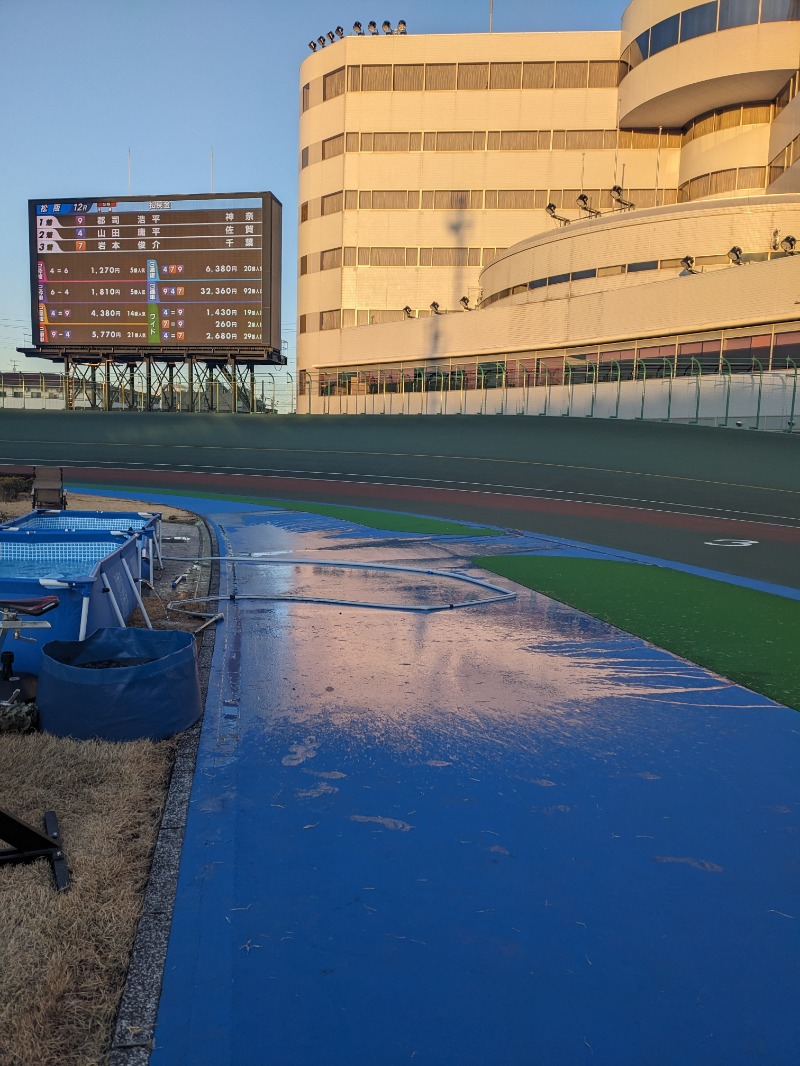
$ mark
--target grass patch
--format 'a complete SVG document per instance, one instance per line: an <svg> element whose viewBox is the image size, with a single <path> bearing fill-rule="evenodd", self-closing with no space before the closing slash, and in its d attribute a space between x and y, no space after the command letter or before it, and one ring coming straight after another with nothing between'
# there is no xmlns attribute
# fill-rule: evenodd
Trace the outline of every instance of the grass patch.
<svg viewBox="0 0 800 1066"><path fill-rule="evenodd" d="M0 1061L5 1066L96 1066L106 1059L148 873L175 745L173 741L120 743L78 741L44 734L21 735L4 734L0 739L0 779L3 783L2 803L13 814L40 829L45 809L56 811L71 875L70 891L56 894L48 861L0 868Z"/></svg>
<svg viewBox="0 0 800 1066"><path fill-rule="evenodd" d="M800 710L800 658L797 654L797 637L800 632L800 601L785 599L779 596L665 568L623 562L573 558L546 558L526 556L478 557L475 564L578 609L787 706Z"/></svg>
<svg viewBox="0 0 800 1066"><path fill-rule="evenodd" d="M190 499L202 498L261 505L280 509L321 515L347 522L355 523L374 529L408 533L478 536L497 536L501 531L485 527L397 512L388 512L364 508L324 504L307 501L297 501L194 491L190 493L175 492L152 488L147 490L137 488L136 492L150 492L172 496L186 495ZM131 487L119 486L94 486L81 482L79 488L100 488L104 490L129 492Z"/></svg>

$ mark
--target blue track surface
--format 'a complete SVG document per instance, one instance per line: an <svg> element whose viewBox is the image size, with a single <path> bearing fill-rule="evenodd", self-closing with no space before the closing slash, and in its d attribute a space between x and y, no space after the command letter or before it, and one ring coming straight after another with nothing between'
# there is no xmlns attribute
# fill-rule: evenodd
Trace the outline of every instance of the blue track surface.
<svg viewBox="0 0 800 1066"><path fill-rule="evenodd" d="M521 589L515 601L430 615L247 599L223 605L189 817L152 1064L326 1066L597 1064L793 1064L797 1061L798 903L798 716L794 713L533 592ZM227 553L270 552L468 570L469 547L453 538L393 536L310 516L207 502ZM223 593L272 597L298 593L377 601L386 590L380 572L239 566L223 569ZM391 589L413 606L431 596L425 577L408 575Z"/></svg>

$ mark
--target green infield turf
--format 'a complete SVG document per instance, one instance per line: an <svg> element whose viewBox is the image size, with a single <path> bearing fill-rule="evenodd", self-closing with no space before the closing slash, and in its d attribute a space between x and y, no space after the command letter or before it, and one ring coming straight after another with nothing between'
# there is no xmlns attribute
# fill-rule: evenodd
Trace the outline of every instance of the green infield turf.
<svg viewBox="0 0 800 1066"><path fill-rule="evenodd" d="M189 501L194 498L213 499L259 505L284 510L312 513L362 525L369 528L408 533L474 536L502 536L502 530L409 514L310 502L285 500L198 491L184 492L163 487L142 488L120 485L100 485L74 482L75 490L85 489L100 490L109 495L116 491L130 495L157 494L184 498Z"/></svg>
<svg viewBox="0 0 800 1066"><path fill-rule="evenodd" d="M603 560L522 556L476 557L475 564L578 609L787 706L800 710L800 658L797 641L800 634L800 601L652 565Z"/></svg>

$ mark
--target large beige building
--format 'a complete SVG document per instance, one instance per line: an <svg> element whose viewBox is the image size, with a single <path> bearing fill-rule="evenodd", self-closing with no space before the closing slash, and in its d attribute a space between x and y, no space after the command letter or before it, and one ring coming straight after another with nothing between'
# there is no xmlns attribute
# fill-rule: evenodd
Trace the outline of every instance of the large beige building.
<svg viewBox="0 0 800 1066"><path fill-rule="evenodd" d="M800 10L796 0L635 0L624 13L621 29L609 32L436 35L385 33L346 36L308 56L301 68L298 360L301 393L488 387L548 379L582 363L596 378L602 363L632 364L646 358L734 366L745 346L769 366L783 358L798 361L800 260L794 257L794 234L800 242L800 75Z"/></svg>

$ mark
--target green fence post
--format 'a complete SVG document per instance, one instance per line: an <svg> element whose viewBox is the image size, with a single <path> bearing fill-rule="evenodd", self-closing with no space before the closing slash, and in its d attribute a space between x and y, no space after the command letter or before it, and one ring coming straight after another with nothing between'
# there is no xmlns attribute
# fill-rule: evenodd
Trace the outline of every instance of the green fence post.
<svg viewBox="0 0 800 1066"><path fill-rule="evenodd" d="M599 370L599 353L598 356L598 363L589 363L586 365L592 368L592 393L590 407L589 417L593 418L596 399Z"/></svg>
<svg viewBox="0 0 800 1066"><path fill-rule="evenodd" d="M760 421L760 410L762 398L763 380L763 366L760 361L755 357L753 357L752 362L758 369L759 380L756 419L756 424L753 428L758 429Z"/></svg>
<svg viewBox="0 0 800 1066"><path fill-rule="evenodd" d="M700 382L702 375L702 366L698 359L692 356L690 360L690 367L696 380L696 403L694 424L699 424L700 390ZM695 364L697 368L697 372L695 374Z"/></svg>
<svg viewBox="0 0 800 1066"><path fill-rule="evenodd" d="M723 424L723 427L727 427L729 419L729 410L732 382L732 368L730 363L725 357L721 357L721 364L724 364L727 368L727 386L725 410L725 416Z"/></svg>
<svg viewBox="0 0 800 1066"><path fill-rule="evenodd" d="M797 389L798 368L795 361L790 357L786 357L787 369L790 363L794 370L792 397L788 424L786 432L793 433L795 408Z"/></svg>
<svg viewBox="0 0 800 1066"><path fill-rule="evenodd" d="M617 380L617 394L615 410L615 414L610 417L618 418L621 395L621 368L620 363L616 360L611 360L611 364L612 368L616 368Z"/></svg>

